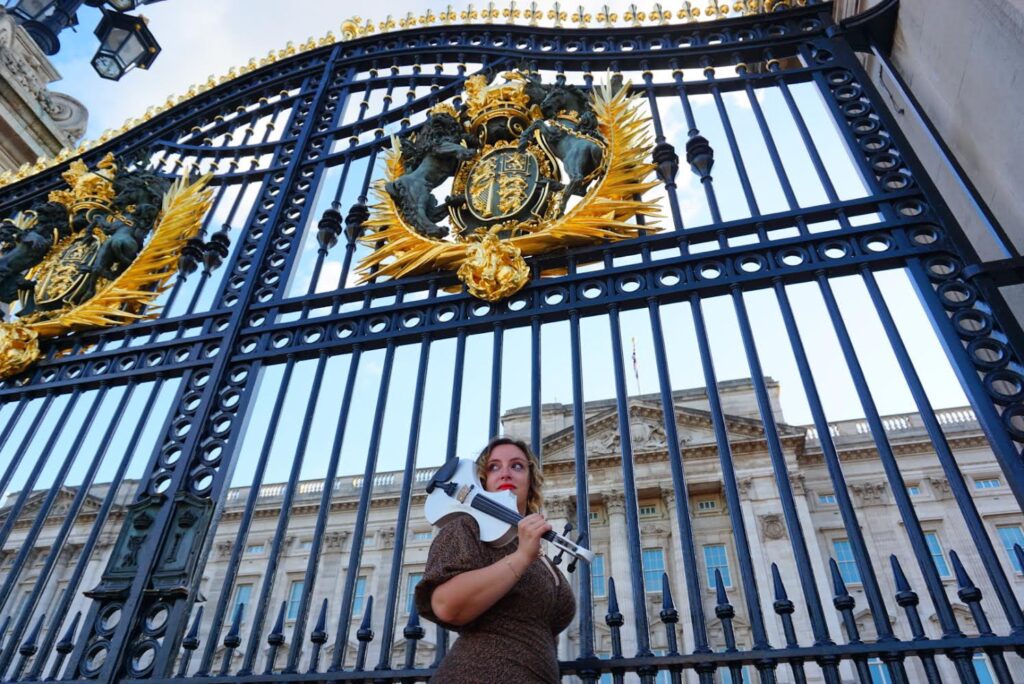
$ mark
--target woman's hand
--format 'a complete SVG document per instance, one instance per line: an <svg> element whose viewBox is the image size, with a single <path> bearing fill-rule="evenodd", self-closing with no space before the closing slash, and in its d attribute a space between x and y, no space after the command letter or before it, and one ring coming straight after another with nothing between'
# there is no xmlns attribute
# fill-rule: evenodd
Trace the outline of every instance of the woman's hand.
<svg viewBox="0 0 1024 684"><path fill-rule="evenodd" d="M516 554L520 554L527 568L540 553L540 542L544 533L552 530L551 524L546 521L542 515L535 513L527 516L518 523L518 538L519 542Z"/></svg>

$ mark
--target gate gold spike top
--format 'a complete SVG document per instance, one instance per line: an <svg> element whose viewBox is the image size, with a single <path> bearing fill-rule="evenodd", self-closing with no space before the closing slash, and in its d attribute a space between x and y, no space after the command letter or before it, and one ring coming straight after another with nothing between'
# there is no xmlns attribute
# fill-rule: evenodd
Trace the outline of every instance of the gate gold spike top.
<svg viewBox="0 0 1024 684"><path fill-rule="evenodd" d="M535 1L530 2L527 8L523 12L523 16L528 22L529 26L535 27L539 25L540 20L544 17L544 13L539 7L538 3Z"/></svg>
<svg viewBox="0 0 1024 684"><path fill-rule="evenodd" d="M175 275L181 248L198 233L213 196L207 188L209 174L192 182L188 173L172 182L147 169L126 169L108 153L91 172L81 160L74 161L62 175L68 188L52 191L46 200L0 223L0 302L21 304L15 320L0 322L0 379L25 371L39 356L39 339L59 336L72 331L127 324L137 319L154 317L158 311L147 308Z"/></svg>
<svg viewBox="0 0 1024 684"><path fill-rule="evenodd" d="M465 107L460 111L447 102L434 106L419 130L393 138L384 180L374 186L376 200L363 242L375 249L357 265L363 281L380 276L396 278L438 270L454 270L473 296L494 302L512 295L528 282L530 274L524 258L560 248L638 236L637 216L657 217L656 201L637 199L657 185L649 159L651 143L649 127L627 85L617 89L608 84L594 88L590 93L564 83L544 84L536 73L516 70L505 72L491 81L483 73L468 78L465 85ZM451 178L451 194L442 203L431 193Z"/></svg>
<svg viewBox="0 0 1024 684"><path fill-rule="evenodd" d="M556 28L561 28L568 15L565 11L562 10L560 2L553 2L553 8L548 13L548 18L554 22L553 25Z"/></svg>

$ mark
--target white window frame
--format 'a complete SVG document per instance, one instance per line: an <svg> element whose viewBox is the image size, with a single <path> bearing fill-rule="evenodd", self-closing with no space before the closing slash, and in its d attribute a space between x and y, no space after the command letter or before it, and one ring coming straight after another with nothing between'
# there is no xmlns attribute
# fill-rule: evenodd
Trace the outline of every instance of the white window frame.
<svg viewBox="0 0 1024 684"><path fill-rule="evenodd" d="M296 579L289 582L288 595L286 611L286 620L294 620L297 618L304 589L304 579Z"/></svg>
<svg viewBox="0 0 1024 684"><path fill-rule="evenodd" d="M647 547L642 549L641 559L642 561L642 571L644 574L645 593L649 594L662 592L662 574L666 572L665 557L664 549L661 547ZM657 552L660 556L661 569L649 569L644 561L648 552ZM648 582L648 575L657 572L657 582Z"/></svg>
<svg viewBox="0 0 1024 684"><path fill-rule="evenodd" d="M1024 568L1018 566L1018 561L1014 552L1012 545L1008 544L1002 535L1001 530L1008 529L1006 530L1015 529L1020 533L1021 539L1021 546L1024 547L1024 526L1017 524L1004 524L1000 525L996 525L997 536L1006 553L1009 558L1010 564L1015 573L1020 574L1024 574Z"/></svg>
<svg viewBox="0 0 1024 684"><path fill-rule="evenodd" d="M953 577L953 573L951 567L951 562L946 556L937 532L932 531L923 533L929 548L929 553L932 559L937 572L942 579L949 579ZM935 549L931 546L933 541Z"/></svg>
<svg viewBox="0 0 1024 684"><path fill-rule="evenodd" d="M858 585L862 584L862 579L860 573L851 544L848 538L836 538L832 540L832 549L835 560L843 580L847 585L854 584ZM849 558L840 559L840 544L843 544L849 552ZM855 575L856 579L848 578L843 568L852 568L852 571Z"/></svg>
<svg viewBox="0 0 1024 684"><path fill-rule="evenodd" d="M417 571L409 572L406 577L406 601L404 605L406 614L411 613L414 601L415 586L422 580L424 573L421 569ZM411 582L414 577L418 578L415 583Z"/></svg>
<svg viewBox="0 0 1024 684"><path fill-rule="evenodd" d="M361 617L365 605L366 589L368 582L368 575L358 575L353 589L352 620ZM362 584L362 592L359 591L360 587L360 581Z"/></svg>
<svg viewBox="0 0 1024 684"><path fill-rule="evenodd" d="M603 553L595 553L595 562L591 564L591 588L592 598L603 598L607 597L607 572L606 559ZM599 564L602 573L596 574L592 569ZM595 581L600 578L600 593L596 590Z"/></svg>
<svg viewBox="0 0 1024 684"><path fill-rule="evenodd" d="M714 570L717 568L726 570L722 574L723 588L732 588L732 573L728 546L722 542L718 544L707 544L702 547L702 556L704 561L706 573L707 586L712 591L716 589ZM722 556L726 564L710 564L708 555L709 549L722 549Z"/></svg>

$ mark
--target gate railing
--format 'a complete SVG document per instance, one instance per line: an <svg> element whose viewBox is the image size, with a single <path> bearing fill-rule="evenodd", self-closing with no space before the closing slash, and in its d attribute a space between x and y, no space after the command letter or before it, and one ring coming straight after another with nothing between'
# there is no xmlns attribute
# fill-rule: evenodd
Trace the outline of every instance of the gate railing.
<svg viewBox="0 0 1024 684"><path fill-rule="evenodd" d="M577 568L578 616L563 644L562 673L591 683L604 675L654 681L799 681L1012 681L1024 644L1020 591L1024 554L1014 536L1024 498L1021 349L996 293L963 276L976 257L879 99L852 49L873 43L896 3L839 28L830 23L831 5L746 4L751 15L705 23L604 26L586 32L543 26L433 24L306 45L206 89L83 154L91 166L106 152L150 150L154 167L172 175L191 165L214 171L215 205L205 228L227 227L232 254L162 294L160 318L47 342L42 361L23 375L0 382L0 547L7 555L0 583L0 679L91 681L398 681L427 679L447 649L448 637L400 609L413 550L406 542L416 496L431 469L500 431L511 407L529 404L526 433L541 457L557 445L573 457L553 464L551 516L596 533L606 515L612 572ZM427 108L458 97L465 77L525 63L589 89L598 73L621 74L647 106L655 139L679 154L660 156L658 195L666 225L631 241L568 250L532 259L532 282L506 302L483 304L443 273L355 285L352 264L371 248L358 243L381 148L423 121ZM949 486L942 513L925 518L904 481L909 433L930 444L928 467ZM964 477L958 435L967 433L992 456L1007 509L984 504ZM805 433L821 456L815 475L834 493L836 517L827 525L812 517L794 447ZM57 187L60 165L6 187L0 205L8 216ZM919 355L926 346L942 352L927 358L970 403L970 410L939 410ZM375 575L364 574L381 493L394 500ZM597 430L614 430L615 477L592 481ZM290 555L291 509L299 501L315 511L308 548ZM629 386L643 375L662 410L641 426ZM342 245L318 238L318 222L332 205L348 209ZM721 529L694 513L691 498L712 491L724 505ZM555 443L544 410L559 388L571 400ZM804 432L781 420L787 391L798 396L807 426ZM658 490L667 529L641 520L642 500ZM344 512L345 549L331 502L340 490L359 499ZM245 551L253 529L267 540L257 571ZM640 337L645 359L628 370L624 337ZM850 421L834 420L835 384L843 384ZM664 445L656 477L641 434ZM727 378L750 377L745 403L737 404ZM688 448L684 431L700 428L714 448ZM696 409L674 393L693 384L705 389ZM609 423L594 423L594 402L611 395ZM842 453L847 439L866 441L865 462ZM788 374L781 401L766 375ZM137 477L139 486L126 506L117 492ZM888 559L876 542L897 539ZM910 332L903 316L930 324ZM945 551L935 528L949 524ZM333 487L308 481L307 468ZM513 374L503 364L524 356Z"/></svg>

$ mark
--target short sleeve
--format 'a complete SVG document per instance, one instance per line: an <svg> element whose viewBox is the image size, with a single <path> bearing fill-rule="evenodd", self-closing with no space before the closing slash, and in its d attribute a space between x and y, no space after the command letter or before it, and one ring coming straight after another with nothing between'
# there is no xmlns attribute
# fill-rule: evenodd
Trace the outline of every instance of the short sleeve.
<svg viewBox="0 0 1024 684"><path fill-rule="evenodd" d="M460 514L441 528L430 548L423 578L415 586L415 602L418 613L423 617L452 631L459 631L461 627L445 623L432 612L431 599L434 590L458 574L477 569L486 564L482 552L482 543L479 538L479 529L475 520L469 514Z"/></svg>

